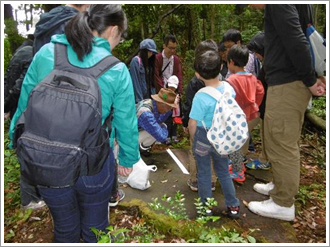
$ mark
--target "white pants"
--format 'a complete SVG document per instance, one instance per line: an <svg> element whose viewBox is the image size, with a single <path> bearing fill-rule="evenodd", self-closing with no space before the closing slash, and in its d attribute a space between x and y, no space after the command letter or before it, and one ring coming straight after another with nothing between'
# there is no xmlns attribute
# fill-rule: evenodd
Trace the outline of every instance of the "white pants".
<svg viewBox="0 0 330 247"><path fill-rule="evenodd" d="M142 144L143 147L149 147L156 142L156 139L150 134L146 131L145 130L141 130L140 132L139 130L139 144Z"/></svg>

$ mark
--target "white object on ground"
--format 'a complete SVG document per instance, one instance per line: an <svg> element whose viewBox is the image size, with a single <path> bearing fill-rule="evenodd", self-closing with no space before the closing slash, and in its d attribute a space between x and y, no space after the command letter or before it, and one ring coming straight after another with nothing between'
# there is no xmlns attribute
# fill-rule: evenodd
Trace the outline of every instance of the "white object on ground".
<svg viewBox="0 0 330 247"><path fill-rule="evenodd" d="M174 154L170 149L168 149L166 150L176 163L182 171L184 174L189 174L189 173L182 163L181 162Z"/></svg>

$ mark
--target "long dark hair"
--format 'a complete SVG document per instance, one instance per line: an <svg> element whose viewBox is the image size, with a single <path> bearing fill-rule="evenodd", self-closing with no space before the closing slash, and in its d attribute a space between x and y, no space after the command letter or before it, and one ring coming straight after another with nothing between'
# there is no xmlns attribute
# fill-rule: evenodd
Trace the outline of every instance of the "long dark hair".
<svg viewBox="0 0 330 247"><path fill-rule="evenodd" d="M144 68L145 70L145 77L147 85L148 91L148 95L150 99L151 97L151 88L154 88L154 81L155 63L155 54L153 54L149 59L148 56L148 50L146 49L140 49L140 50L139 54Z"/></svg>
<svg viewBox="0 0 330 247"><path fill-rule="evenodd" d="M65 28L65 33L69 42L73 49L77 54L79 60L83 62L83 57L91 52L92 48L92 44L94 36L92 32L97 31L98 35L102 35L103 32L110 26L118 26L119 33L123 33L127 28L127 21L126 16L122 9L121 5L117 4L94 4L89 7L87 11L81 12L79 13L68 22Z"/></svg>

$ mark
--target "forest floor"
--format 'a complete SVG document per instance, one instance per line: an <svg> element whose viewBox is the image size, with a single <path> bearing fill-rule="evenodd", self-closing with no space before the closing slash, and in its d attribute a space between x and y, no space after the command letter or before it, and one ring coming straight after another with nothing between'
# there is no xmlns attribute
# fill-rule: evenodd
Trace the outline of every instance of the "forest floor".
<svg viewBox="0 0 330 247"><path fill-rule="evenodd" d="M302 135L301 148L301 172L300 189L296 199L296 217L295 221L290 223L295 232L294 237L298 243L326 243L326 187L325 134L311 131L306 128ZM51 217L47 207L32 211L33 210L22 211L18 203L13 203L15 199L9 196L11 192L18 189L17 183L11 183L13 184L5 189L5 205L4 228L5 243L49 243L53 242L53 226ZM130 238L124 242L135 242L176 243L182 243L188 240L167 233L162 234L155 229L148 228L138 206L118 206L110 209L111 220L110 221L112 225L119 229L126 228L131 231L127 234ZM166 145L159 145L152 150L155 152L167 149ZM256 155L260 152L260 141L255 141ZM150 231L156 232L151 234Z"/></svg>

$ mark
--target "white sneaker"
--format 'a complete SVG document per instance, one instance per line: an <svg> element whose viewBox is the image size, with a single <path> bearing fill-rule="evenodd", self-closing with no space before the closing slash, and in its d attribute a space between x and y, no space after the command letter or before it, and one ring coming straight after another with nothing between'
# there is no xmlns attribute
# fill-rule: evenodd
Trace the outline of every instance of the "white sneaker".
<svg viewBox="0 0 330 247"><path fill-rule="evenodd" d="M269 191L273 189L274 187L274 186L273 182L269 182L271 183L264 184L260 183L256 183L253 187L254 190L259 193L265 195L269 195Z"/></svg>
<svg viewBox="0 0 330 247"><path fill-rule="evenodd" d="M42 199L41 201L37 202L39 203L31 201L28 205L24 206L22 206L22 209L25 210L29 209L33 209L33 210L41 208L47 205L45 203Z"/></svg>
<svg viewBox="0 0 330 247"><path fill-rule="evenodd" d="M288 221L293 221L295 218L295 208L294 204L290 207L283 207L278 205L274 202L272 198L269 199L264 201L259 202L255 201L249 202L248 206L249 210L256 214L266 217L267 217Z"/></svg>

